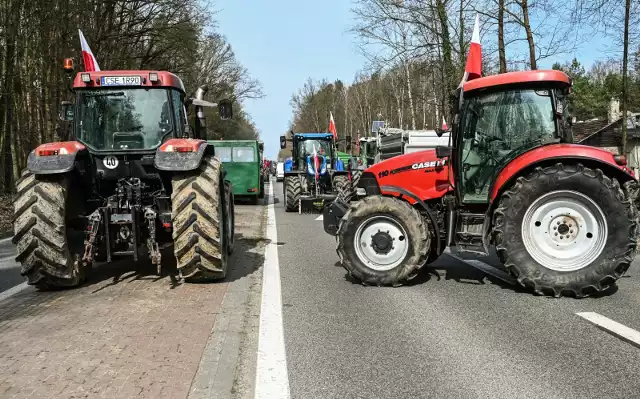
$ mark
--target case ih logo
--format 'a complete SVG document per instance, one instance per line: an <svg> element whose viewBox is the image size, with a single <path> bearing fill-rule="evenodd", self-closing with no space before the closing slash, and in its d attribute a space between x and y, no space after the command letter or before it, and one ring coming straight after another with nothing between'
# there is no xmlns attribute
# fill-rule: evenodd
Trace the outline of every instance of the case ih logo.
<svg viewBox="0 0 640 399"><path fill-rule="evenodd" d="M416 163L411 166L411 168L415 170L418 169L433 168L440 167L446 165L446 159L441 160L426 162Z"/></svg>

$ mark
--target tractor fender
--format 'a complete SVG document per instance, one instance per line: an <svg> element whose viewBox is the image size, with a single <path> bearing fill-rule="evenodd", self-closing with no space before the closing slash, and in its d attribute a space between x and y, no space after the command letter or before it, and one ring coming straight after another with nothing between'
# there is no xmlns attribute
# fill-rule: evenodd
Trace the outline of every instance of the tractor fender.
<svg viewBox="0 0 640 399"><path fill-rule="evenodd" d="M195 139L174 138L168 140L159 147L155 154L154 164L157 169L163 171L173 171L177 172L190 171L194 170L198 168L205 154L215 154L215 150L213 146L209 146L206 141Z"/></svg>
<svg viewBox="0 0 640 399"><path fill-rule="evenodd" d="M617 179L621 180L621 184L634 177L631 171L622 165L618 164L615 159L615 154L600 148L577 144L551 144L531 150L520 155L505 165L498 173L490 188L491 195L490 200L493 203L505 189L511 185L517 178L524 174L528 173L537 167L551 165L560 162L573 161L582 163L586 166L600 168L606 172L612 173Z"/></svg>
<svg viewBox="0 0 640 399"><path fill-rule="evenodd" d="M77 158L87 154L86 146L76 141L69 141L67 142L56 142L39 145L35 150L30 152L27 161L27 169L34 174L39 175L61 174L69 172L75 168Z"/></svg>
<svg viewBox="0 0 640 399"><path fill-rule="evenodd" d="M442 254L440 230L438 225L437 220L433 212L429 206L422 200L414 194L403 188L395 186L381 186L380 188L382 192L400 194L398 195L392 195L400 199L410 203L411 205L418 204L421 208L425 210L432 224L434 232L437 245L436 250L438 255ZM408 202L407 199L412 199Z"/></svg>
<svg viewBox="0 0 640 399"><path fill-rule="evenodd" d="M570 162L581 163L587 167L601 169L604 173L617 178L620 184L626 187L625 183L636 179L632 171L624 166L618 164L615 160L615 154L599 148L577 144L552 144L531 150L515 158L501 169L489 190L491 194L489 206L485 215L485 221L483 227L483 245L486 252L490 246L490 237L492 214L499 201L500 196L520 177L526 175L539 167L551 166L557 163L565 163Z"/></svg>

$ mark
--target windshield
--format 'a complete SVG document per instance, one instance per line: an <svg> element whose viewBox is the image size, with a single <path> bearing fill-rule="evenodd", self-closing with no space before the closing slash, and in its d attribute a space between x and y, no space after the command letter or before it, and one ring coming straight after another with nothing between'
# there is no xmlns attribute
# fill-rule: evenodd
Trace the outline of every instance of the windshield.
<svg viewBox="0 0 640 399"><path fill-rule="evenodd" d="M164 89L123 89L113 90L78 91L77 116L78 139L94 150L104 150L151 149L160 145L163 139L173 128L173 120L169 103L168 91Z"/></svg>
<svg viewBox="0 0 640 399"><path fill-rule="evenodd" d="M222 147L216 146L214 152L215 150L215 155L219 158L221 162L231 162L232 160L232 151L231 147Z"/></svg>
<svg viewBox="0 0 640 399"><path fill-rule="evenodd" d="M233 147L233 162L255 162L256 158L255 157L255 153L254 148L250 147Z"/></svg>
<svg viewBox="0 0 640 399"><path fill-rule="evenodd" d="M301 140L298 145L299 147L299 152L301 157L306 158L306 156L313 155L314 149L318 155L327 156L331 156L331 142L328 140L315 140L310 139L306 140Z"/></svg>
<svg viewBox="0 0 640 399"><path fill-rule="evenodd" d="M488 94L481 96L470 98L468 102L468 116L465 128L465 139L474 138L478 141L478 135L483 136L479 139L499 140L505 148L515 149L544 140L556 138L556 127L550 91L546 90L514 90L509 91Z"/></svg>

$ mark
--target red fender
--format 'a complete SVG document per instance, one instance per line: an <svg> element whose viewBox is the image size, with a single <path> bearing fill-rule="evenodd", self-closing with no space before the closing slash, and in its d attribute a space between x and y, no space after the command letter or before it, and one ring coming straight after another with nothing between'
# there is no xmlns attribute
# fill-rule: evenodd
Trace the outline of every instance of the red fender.
<svg viewBox="0 0 640 399"><path fill-rule="evenodd" d="M614 160L615 154L600 148L576 144L552 144L531 150L519 156L513 160L503 169L500 172L495 180L491 194L491 202L495 200L504 185L526 168L538 162L543 161L556 160L559 162L566 159L572 159L590 161L594 161L606 164L634 178L633 172L624 165L620 165Z"/></svg>

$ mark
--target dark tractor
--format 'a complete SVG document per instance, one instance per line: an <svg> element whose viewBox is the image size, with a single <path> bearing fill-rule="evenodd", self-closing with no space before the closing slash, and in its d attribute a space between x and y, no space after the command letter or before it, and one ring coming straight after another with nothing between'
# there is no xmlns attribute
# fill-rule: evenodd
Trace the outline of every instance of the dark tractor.
<svg viewBox="0 0 640 399"><path fill-rule="evenodd" d="M232 105L227 99L217 104L202 100L207 86L199 88L194 98L187 98L181 78L167 71L101 71L78 73L72 83L76 103L62 102L61 119L72 122L72 141L48 143L39 146L29 154L26 168L17 184L17 197L15 201L14 238L22 273L30 284L42 289L78 286L83 283L94 261L107 261L129 257L138 260L145 250L161 274L161 248L173 243L179 280L206 281L224 278L227 272L227 257L232 251L234 228L233 194L212 143L199 139L205 135L204 107L218 107L221 119L232 118ZM186 108L189 104L195 106L195 130L188 125ZM70 67L65 69L70 74L74 69Z"/></svg>
<svg viewBox="0 0 640 399"><path fill-rule="evenodd" d="M348 173L342 161L337 157L333 133L292 133L292 157L285 162L283 187L285 200L285 208L287 212L309 212L315 210L322 210L326 202L330 202L339 196L344 200L349 201L353 194L353 190ZM286 148L287 141L286 136L281 136L280 140L281 148ZM349 137L346 142L351 142Z"/></svg>

